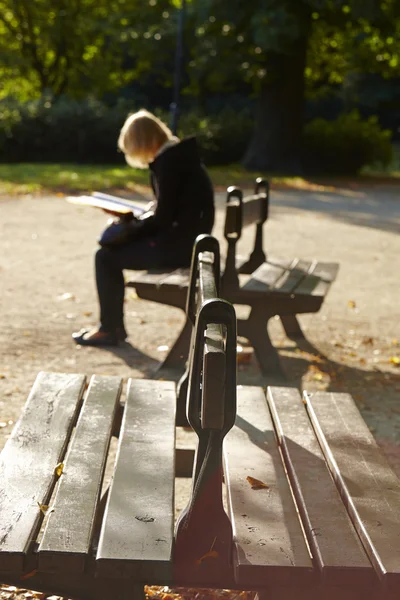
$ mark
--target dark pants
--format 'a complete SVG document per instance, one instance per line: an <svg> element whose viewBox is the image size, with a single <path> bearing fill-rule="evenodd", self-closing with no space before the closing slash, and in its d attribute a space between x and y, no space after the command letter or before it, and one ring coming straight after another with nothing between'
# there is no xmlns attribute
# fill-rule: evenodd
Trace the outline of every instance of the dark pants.
<svg viewBox="0 0 400 600"><path fill-rule="evenodd" d="M96 282L100 307L100 322L102 331L111 332L124 327L124 318L123 311L125 287L123 273L123 269L136 270L145 270L153 268L165 269L190 266L190 251L182 252L178 259L175 244L163 244L153 240L143 239L110 248L102 247L96 252L95 261Z"/></svg>

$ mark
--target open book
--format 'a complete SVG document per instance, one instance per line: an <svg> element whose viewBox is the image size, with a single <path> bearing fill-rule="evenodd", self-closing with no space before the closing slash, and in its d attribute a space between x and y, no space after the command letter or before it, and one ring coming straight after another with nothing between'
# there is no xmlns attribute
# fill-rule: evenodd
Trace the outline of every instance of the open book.
<svg viewBox="0 0 400 600"><path fill-rule="evenodd" d="M71 203L80 205L91 206L112 212L118 214L126 214L132 212L136 218L149 210L148 204L139 204L130 200L107 194L100 192L94 192L90 195L74 196L69 196L65 199Z"/></svg>

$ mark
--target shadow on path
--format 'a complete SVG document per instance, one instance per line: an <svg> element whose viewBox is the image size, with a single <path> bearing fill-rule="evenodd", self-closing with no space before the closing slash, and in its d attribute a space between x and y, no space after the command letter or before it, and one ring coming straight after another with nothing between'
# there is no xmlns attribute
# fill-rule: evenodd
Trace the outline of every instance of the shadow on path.
<svg viewBox="0 0 400 600"><path fill-rule="evenodd" d="M103 347L101 350L111 353L125 362L128 367L132 368L132 370L140 371L146 377L153 378L155 369L159 366L159 362L141 351L130 343L126 341L118 346L114 347Z"/></svg>

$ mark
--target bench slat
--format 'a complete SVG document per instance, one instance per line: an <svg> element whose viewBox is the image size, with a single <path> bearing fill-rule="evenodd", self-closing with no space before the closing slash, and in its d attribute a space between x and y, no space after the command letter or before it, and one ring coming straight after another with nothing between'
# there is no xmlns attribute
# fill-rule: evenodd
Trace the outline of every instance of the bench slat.
<svg viewBox="0 0 400 600"><path fill-rule="evenodd" d="M294 388L269 387L267 396L294 493L314 559L321 571L325 583L333 585L367 586L375 581L376 576L349 517L328 469L322 452L306 412L299 391Z"/></svg>
<svg viewBox="0 0 400 600"><path fill-rule="evenodd" d="M284 275L286 271L294 261L285 261L286 264L279 265L268 262L263 263L253 274L249 280L241 289L245 291L270 291L275 285Z"/></svg>
<svg viewBox="0 0 400 600"><path fill-rule="evenodd" d="M235 580L239 585L265 585L266 580L272 585L305 585L313 581L315 574L283 466L264 392L261 388L247 386L238 388L238 414L234 428L228 433L224 443L225 479L227 486L229 510L234 530L235 548L234 558ZM265 489L252 489L246 478L248 476L258 479L269 486Z"/></svg>
<svg viewBox="0 0 400 600"><path fill-rule="evenodd" d="M94 519L101 489L106 460L114 419L122 388L122 379L118 377L108 377L94 376L91 380L87 396L81 411L74 436L67 455L63 473L53 506L54 511L50 514L39 550L39 567L44 570L62 569L62 572L83 571L91 542Z"/></svg>
<svg viewBox="0 0 400 600"><path fill-rule="evenodd" d="M307 275L295 290L295 294L310 294L316 296L326 296L330 286L335 279L337 275L339 267L338 263L324 263L318 262L311 274Z"/></svg>
<svg viewBox="0 0 400 600"><path fill-rule="evenodd" d="M47 505L57 478L54 469L62 459L79 409L85 383L84 375L40 372L37 377L21 416L3 450L0 457L0 570L23 570L24 555L30 543L37 535L43 516L39 505Z"/></svg>
<svg viewBox="0 0 400 600"><path fill-rule="evenodd" d="M380 577L389 589L400 589L400 482L388 463L360 414L350 394L320 392L307 399L307 407L313 425L336 483L370 559Z"/></svg>
<svg viewBox="0 0 400 600"><path fill-rule="evenodd" d="M176 399L174 382L150 380L130 380L125 410L122 423L114 475L105 511L97 555L97 567L100 575L115 577L135 576L144 581L170 581L174 516L175 411Z"/></svg>
<svg viewBox="0 0 400 600"><path fill-rule="evenodd" d="M242 206L243 216L242 227L262 222L266 219L263 217L264 207L266 203L266 197L263 195L256 195L252 196L244 197Z"/></svg>
<svg viewBox="0 0 400 600"><path fill-rule="evenodd" d="M164 279L165 279L175 271L175 269L167 269L162 271L156 270L150 270L146 272L141 272L135 273L129 277L130 279L127 285L133 287L137 284L143 284L150 285L159 286Z"/></svg>
<svg viewBox="0 0 400 600"><path fill-rule="evenodd" d="M315 261L304 260L300 260L285 273L285 277L281 279L275 287L276 290L280 292L287 292L288 294L292 293L299 284L315 266Z"/></svg>
<svg viewBox="0 0 400 600"><path fill-rule="evenodd" d="M161 283L162 287L170 286L175 287L182 287L187 288L189 284L190 273L190 269L186 269L182 268L183 269L178 269L170 274L166 276L166 277Z"/></svg>

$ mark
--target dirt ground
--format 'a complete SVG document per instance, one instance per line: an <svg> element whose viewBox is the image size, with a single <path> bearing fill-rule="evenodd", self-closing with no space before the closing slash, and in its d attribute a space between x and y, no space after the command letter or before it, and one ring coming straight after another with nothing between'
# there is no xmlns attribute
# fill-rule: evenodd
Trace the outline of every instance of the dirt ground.
<svg viewBox="0 0 400 600"><path fill-rule="evenodd" d="M288 383L310 391L320 389L351 392L366 422L387 454L389 460L400 475L400 305L399 301L400 211L400 186L362 189L271 190L271 217L265 227L265 248L274 256L313 258L340 263L340 273L319 313L299 317L309 342L299 347L286 338L277 320L270 325L273 341L279 349ZM61 197L0 198L0 319L0 448L3 446L19 414L39 370L119 375L123 377L153 377L167 347L173 342L184 319L179 310L137 299L130 289L126 295L126 310L129 341L116 349L103 350L76 346L71 339L72 332L97 321L97 303L93 277L93 257L99 232L104 228L106 217L101 211L69 204ZM251 364L239 366L239 383L261 383L254 357ZM222 240L224 195L218 193L216 235ZM242 254L251 246L252 234L247 230L241 243Z"/></svg>

